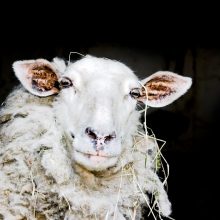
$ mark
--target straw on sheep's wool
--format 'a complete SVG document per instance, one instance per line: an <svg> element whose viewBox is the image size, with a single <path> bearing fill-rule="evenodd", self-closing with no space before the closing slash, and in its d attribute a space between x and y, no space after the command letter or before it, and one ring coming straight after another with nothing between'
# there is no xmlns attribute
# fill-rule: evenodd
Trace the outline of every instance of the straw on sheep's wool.
<svg viewBox="0 0 220 220"><path fill-rule="evenodd" d="M76 220L81 219L141 219L141 206L146 205L155 219L161 214L168 217L170 213L170 204L164 186L166 181L162 183L157 174L157 162L159 157L163 158L162 156L155 137L145 135L140 133L133 137L133 141L128 141L126 149L122 154L116 166L103 172L90 172L74 163L69 157L69 153L70 149L67 137L59 124L53 111L53 105L54 97L39 98L30 94L20 87L18 87L8 97L0 113L0 218L9 220L30 219L72 219ZM146 192L152 194L154 198L154 203L152 204Z"/></svg>

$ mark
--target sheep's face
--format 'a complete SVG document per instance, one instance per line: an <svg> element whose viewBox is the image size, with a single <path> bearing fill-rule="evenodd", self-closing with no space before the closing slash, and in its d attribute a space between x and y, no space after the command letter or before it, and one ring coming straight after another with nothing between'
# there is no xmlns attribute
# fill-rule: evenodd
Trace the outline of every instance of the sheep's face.
<svg viewBox="0 0 220 220"><path fill-rule="evenodd" d="M60 80L61 87L65 87L60 91L60 98L57 107L58 111L63 113L62 120L72 136L73 150L73 155L74 160L89 169L96 170L105 169L115 165L122 151L122 142L134 133L138 122L138 114L135 108L137 101L134 96L134 92L139 93L140 85L136 76L124 65L120 63L112 61L90 57L77 62L69 66Z"/></svg>
<svg viewBox="0 0 220 220"><path fill-rule="evenodd" d="M191 79L187 77L183 77L173 73L167 72L159 72L151 76L140 82L131 70L126 66L120 62L89 56L86 57L74 63L69 64L67 68L62 60L54 59L53 63L41 59L37 60L15 62L13 67L17 76L23 84L25 88L34 94L40 96L46 96L59 93L57 100L54 105L55 112L57 117L62 124L68 137L71 139L72 146L71 155L74 161L89 170L93 170L97 171L104 170L115 165L119 159L124 147L130 147L124 145L125 140L130 140L135 133L137 128L139 113L135 110L137 101L141 101L150 106L157 107L162 107L172 102L184 93L191 86Z"/></svg>

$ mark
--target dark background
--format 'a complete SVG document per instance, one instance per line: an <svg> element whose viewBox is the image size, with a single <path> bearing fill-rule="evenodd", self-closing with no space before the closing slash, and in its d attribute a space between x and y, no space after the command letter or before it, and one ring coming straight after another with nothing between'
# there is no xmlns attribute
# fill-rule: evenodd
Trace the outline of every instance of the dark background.
<svg viewBox="0 0 220 220"><path fill-rule="evenodd" d="M218 219L218 179L218 145L220 114L220 34L218 33L219 23L218 13L214 5L206 5L178 4L175 9L158 8L158 5L152 8L147 5L130 4L129 11L125 6L120 7L112 2L105 2L100 9L94 10L88 5L71 7L67 4L58 4L58 10L39 3L22 10L16 6L6 10L6 16L1 16L0 65L0 101L3 101L14 85L18 84L11 67L14 61L25 59L45 58L49 60L56 56L68 59L70 51L72 51L120 60L132 68L139 77L143 78L159 70L169 70L193 78L193 86L187 94L171 105L161 109L149 109L147 117L147 123L154 131L158 138L168 141L163 149L163 153L170 166L170 175L168 181L168 193L173 206L173 212L172 217L178 220L205 219L214 220ZM85 12L85 7L90 10Z"/></svg>

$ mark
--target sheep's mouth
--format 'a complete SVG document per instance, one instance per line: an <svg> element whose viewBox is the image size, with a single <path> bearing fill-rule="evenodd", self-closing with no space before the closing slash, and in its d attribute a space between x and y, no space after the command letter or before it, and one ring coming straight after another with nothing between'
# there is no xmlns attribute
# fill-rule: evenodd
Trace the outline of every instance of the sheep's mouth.
<svg viewBox="0 0 220 220"><path fill-rule="evenodd" d="M74 155L74 159L76 162L77 163L83 166L87 169L93 171L99 171L104 170L115 165L118 160L118 156L114 155L106 155L95 153L94 154L82 152L80 151L75 151Z"/></svg>
<svg viewBox="0 0 220 220"><path fill-rule="evenodd" d="M117 157L115 154L115 156L103 155L103 154L99 152L92 154L94 153L86 153L79 151L76 150L76 152L88 158L89 159L98 158L102 159L100 158L105 159L109 159Z"/></svg>

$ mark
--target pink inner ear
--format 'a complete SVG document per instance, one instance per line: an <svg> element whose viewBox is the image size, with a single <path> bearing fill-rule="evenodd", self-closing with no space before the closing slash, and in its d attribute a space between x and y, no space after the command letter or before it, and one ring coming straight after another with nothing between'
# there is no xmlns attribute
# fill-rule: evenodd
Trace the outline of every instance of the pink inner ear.
<svg viewBox="0 0 220 220"><path fill-rule="evenodd" d="M147 97L149 101L152 100L159 100L176 92L176 91L173 85L172 85L175 81L173 76L167 75L161 75L159 78L159 76L154 78L150 80L144 85L146 88L148 92L148 97ZM146 91L143 87L143 89L145 93L146 96Z"/></svg>
<svg viewBox="0 0 220 220"><path fill-rule="evenodd" d="M58 90L57 81L58 83L58 78L56 74L47 64L35 63L34 65L30 67L28 71L28 75L30 76L32 85L32 88L37 90L41 92L44 92L52 90Z"/></svg>

